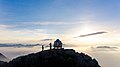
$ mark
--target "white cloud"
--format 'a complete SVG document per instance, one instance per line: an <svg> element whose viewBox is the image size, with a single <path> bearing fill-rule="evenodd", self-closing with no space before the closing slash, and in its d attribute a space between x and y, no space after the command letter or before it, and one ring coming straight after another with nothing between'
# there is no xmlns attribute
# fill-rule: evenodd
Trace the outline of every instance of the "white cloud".
<svg viewBox="0 0 120 67"><path fill-rule="evenodd" d="M16 27L12 25L13 26L9 25L0 24L0 29L5 29L7 28Z"/></svg>
<svg viewBox="0 0 120 67"><path fill-rule="evenodd" d="M48 34L46 34L46 31L42 29L29 29L15 30L9 28L13 27L15 26L5 25L0 25L0 35L1 39L0 37L0 43L9 43L13 42L11 43L18 42L22 42L22 41L26 42L24 41L28 42L32 41L30 42L36 42L34 41L39 40L43 38L47 38Z"/></svg>
<svg viewBox="0 0 120 67"><path fill-rule="evenodd" d="M32 24L37 25L66 25L75 24L79 24L84 23L82 19L81 21L77 21L71 22L73 21L69 22L22 22L22 24L26 25L34 25ZM86 22L85 21L85 23L86 23ZM28 23L29 23L30 24L28 24Z"/></svg>

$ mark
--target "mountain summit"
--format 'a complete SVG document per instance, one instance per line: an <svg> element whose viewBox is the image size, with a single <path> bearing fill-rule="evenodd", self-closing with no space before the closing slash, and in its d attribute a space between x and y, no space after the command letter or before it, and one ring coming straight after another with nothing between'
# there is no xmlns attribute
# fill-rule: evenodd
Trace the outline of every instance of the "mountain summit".
<svg viewBox="0 0 120 67"><path fill-rule="evenodd" d="M6 67L100 67L100 66L96 60L91 58L91 57L83 53L74 52L76 51L72 49L52 49L50 50L45 50L37 53L33 53L28 55L22 56L14 59L8 63L7 63Z"/></svg>
<svg viewBox="0 0 120 67"><path fill-rule="evenodd" d="M42 51L38 52L39 53L34 53L23 56L18 57L14 59L7 63L5 62L0 62L0 67L100 67L100 66L96 60L91 58L91 57L83 53L79 53L72 49L65 49L62 47L62 43L58 38L56 41L55 40L53 45L54 47L52 50L52 45L50 42L49 46L50 44L50 49L48 50L44 50L44 46L42 44Z"/></svg>

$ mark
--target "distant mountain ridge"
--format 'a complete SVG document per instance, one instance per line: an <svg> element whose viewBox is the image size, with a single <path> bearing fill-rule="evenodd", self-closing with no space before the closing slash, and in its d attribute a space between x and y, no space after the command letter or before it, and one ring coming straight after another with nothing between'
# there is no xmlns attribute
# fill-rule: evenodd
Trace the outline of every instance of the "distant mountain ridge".
<svg viewBox="0 0 120 67"><path fill-rule="evenodd" d="M0 47L19 47L17 48L22 47L32 47L37 46L41 46L41 44L0 44Z"/></svg>
<svg viewBox="0 0 120 67"><path fill-rule="evenodd" d="M9 60L6 56L1 53L0 54L0 61L9 61Z"/></svg>
<svg viewBox="0 0 120 67"><path fill-rule="evenodd" d="M34 53L27 55L19 57L16 58L7 63L3 63L3 61L0 67L100 67L100 66L96 60L97 59L93 59L89 56L83 53L74 52L76 51L72 49L50 49L52 50L47 50L36 53Z"/></svg>

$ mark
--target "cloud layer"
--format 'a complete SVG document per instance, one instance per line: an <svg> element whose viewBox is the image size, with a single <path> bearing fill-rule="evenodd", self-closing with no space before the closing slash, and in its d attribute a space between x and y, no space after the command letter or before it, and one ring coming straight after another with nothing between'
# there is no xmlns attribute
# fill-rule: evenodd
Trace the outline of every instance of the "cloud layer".
<svg viewBox="0 0 120 67"><path fill-rule="evenodd" d="M52 39L43 39L40 41L50 41L54 39Z"/></svg>
<svg viewBox="0 0 120 67"><path fill-rule="evenodd" d="M87 34L81 35L77 37L85 37L95 35L106 33L108 32L100 31L102 32L98 32Z"/></svg>

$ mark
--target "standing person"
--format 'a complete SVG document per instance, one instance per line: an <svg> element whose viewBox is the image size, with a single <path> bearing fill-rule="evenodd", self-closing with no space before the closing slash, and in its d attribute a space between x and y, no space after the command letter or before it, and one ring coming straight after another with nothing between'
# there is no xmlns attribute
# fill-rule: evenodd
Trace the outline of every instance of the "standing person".
<svg viewBox="0 0 120 67"><path fill-rule="evenodd" d="M50 44L50 51L52 48L52 44L50 42L49 46Z"/></svg>
<svg viewBox="0 0 120 67"><path fill-rule="evenodd" d="M42 52L44 49L44 45L42 45Z"/></svg>

